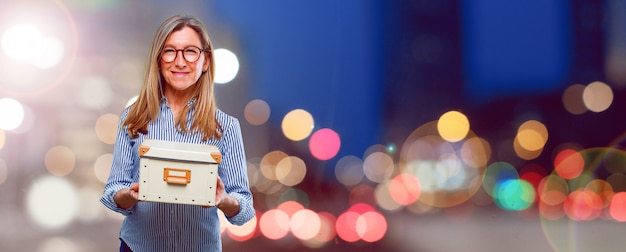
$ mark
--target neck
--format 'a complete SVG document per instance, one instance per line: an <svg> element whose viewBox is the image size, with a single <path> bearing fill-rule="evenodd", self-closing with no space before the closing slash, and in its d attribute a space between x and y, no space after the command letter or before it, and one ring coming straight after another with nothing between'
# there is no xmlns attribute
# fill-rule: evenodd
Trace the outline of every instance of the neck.
<svg viewBox="0 0 626 252"><path fill-rule="evenodd" d="M172 110L175 115L179 115L178 114L188 103L190 99L190 95L189 92L185 92L183 89L183 91L165 92L164 96L165 96L167 100L167 104Z"/></svg>

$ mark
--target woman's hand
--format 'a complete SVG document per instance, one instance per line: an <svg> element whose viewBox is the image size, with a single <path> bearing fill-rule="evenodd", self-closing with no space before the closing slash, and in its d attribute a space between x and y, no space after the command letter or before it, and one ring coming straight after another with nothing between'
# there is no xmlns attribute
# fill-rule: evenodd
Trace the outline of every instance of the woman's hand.
<svg viewBox="0 0 626 252"><path fill-rule="evenodd" d="M131 208L133 206L138 202L138 193L139 187L137 182L131 184L130 188L125 188L118 191L114 197L114 200L118 206L119 207L125 209Z"/></svg>
<svg viewBox="0 0 626 252"><path fill-rule="evenodd" d="M239 213L240 207L239 201L235 198L226 193L224 183L218 175L216 186L216 202L215 206L219 208L227 217L231 217Z"/></svg>

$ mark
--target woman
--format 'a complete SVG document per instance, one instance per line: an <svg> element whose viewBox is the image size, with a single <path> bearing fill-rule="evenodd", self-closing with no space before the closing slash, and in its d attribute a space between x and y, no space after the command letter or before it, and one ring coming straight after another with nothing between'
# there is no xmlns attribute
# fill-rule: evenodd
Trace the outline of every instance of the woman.
<svg viewBox="0 0 626 252"><path fill-rule="evenodd" d="M216 107L214 95L214 60L212 56L212 44L205 27L196 17L176 15L165 20L158 29L154 37L147 63L145 77L137 101L121 113L110 176L105 186L101 202L107 207L126 216L120 229L121 251L221 251L220 227L217 209L221 210L232 224L241 225L254 217L253 201L247 178L246 162L240 126L237 119L226 114ZM215 204L216 207L206 208L191 205L159 203L138 201L139 158L138 147L144 139L153 139L201 144L212 144L218 147L223 156L218 168L219 174Z"/></svg>

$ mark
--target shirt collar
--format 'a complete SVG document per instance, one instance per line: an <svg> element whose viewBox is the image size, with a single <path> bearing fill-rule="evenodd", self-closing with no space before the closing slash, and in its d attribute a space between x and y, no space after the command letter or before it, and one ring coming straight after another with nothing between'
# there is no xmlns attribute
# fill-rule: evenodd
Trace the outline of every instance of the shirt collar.
<svg viewBox="0 0 626 252"><path fill-rule="evenodd" d="M195 97L191 99L190 99L187 104L188 107L193 107L195 104L197 100L197 98ZM161 99L161 104L163 105L167 105L167 99L164 95Z"/></svg>

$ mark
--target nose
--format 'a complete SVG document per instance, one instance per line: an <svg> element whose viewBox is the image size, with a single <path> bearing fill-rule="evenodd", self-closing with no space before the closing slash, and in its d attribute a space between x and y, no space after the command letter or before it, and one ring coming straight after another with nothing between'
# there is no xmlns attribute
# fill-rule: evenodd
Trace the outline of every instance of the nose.
<svg viewBox="0 0 626 252"><path fill-rule="evenodd" d="M174 61L174 62L177 67L185 67L186 65L186 60L184 59L183 52L181 51L177 51L176 53L176 57ZM180 52L180 57L179 55Z"/></svg>

